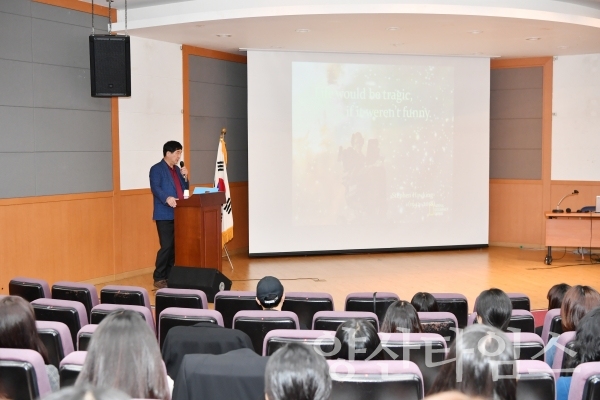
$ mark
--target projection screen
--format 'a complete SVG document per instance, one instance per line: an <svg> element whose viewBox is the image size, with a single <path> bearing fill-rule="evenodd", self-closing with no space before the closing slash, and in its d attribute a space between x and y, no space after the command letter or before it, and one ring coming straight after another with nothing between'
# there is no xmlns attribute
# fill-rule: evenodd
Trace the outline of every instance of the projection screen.
<svg viewBox="0 0 600 400"><path fill-rule="evenodd" d="M431 248L484 245L488 243L489 183L489 123L490 67L488 58L409 56L296 52L248 50L248 170L249 192L249 250L251 255L302 254L369 250Z"/></svg>

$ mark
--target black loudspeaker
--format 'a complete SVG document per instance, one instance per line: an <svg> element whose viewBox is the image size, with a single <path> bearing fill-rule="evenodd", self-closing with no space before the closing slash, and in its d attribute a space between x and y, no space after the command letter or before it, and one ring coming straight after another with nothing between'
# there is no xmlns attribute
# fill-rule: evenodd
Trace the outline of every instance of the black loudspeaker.
<svg viewBox="0 0 600 400"><path fill-rule="evenodd" d="M176 266L171 269L168 280L168 288L193 289L202 290L206 295L209 302L214 302L214 297L217 292L231 289L232 281L216 269L208 268L201 268Z"/></svg>
<svg viewBox="0 0 600 400"><path fill-rule="evenodd" d="M91 97L127 97L131 96L131 72L130 49L130 37L122 35L89 35L90 59Z"/></svg>

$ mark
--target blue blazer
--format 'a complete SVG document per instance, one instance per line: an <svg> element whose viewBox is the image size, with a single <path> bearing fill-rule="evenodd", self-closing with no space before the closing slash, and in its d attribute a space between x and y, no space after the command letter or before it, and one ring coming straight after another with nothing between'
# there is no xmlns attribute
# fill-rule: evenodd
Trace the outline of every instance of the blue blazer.
<svg viewBox="0 0 600 400"><path fill-rule="evenodd" d="M174 209L167 204L166 201L168 197L173 197L177 198L176 188L170 172L168 164L163 160L151 167L149 175L150 183L150 187L153 194L154 207L153 216L153 220L174 220ZM189 189L189 183L186 182L181 174L179 166L174 166L181 184L182 190Z"/></svg>

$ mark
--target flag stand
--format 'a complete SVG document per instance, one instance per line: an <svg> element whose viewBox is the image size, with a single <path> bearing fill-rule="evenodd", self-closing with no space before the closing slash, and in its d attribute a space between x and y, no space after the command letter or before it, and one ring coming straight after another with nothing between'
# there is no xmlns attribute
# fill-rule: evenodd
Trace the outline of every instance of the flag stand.
<svg viewBox="0 0 600 400"><path fill-rule="evenodd" d="M232 272L234 269L233 265L228 252L226 245L223 246L226 254L226 256L228 260L231 267Z"/></svg>

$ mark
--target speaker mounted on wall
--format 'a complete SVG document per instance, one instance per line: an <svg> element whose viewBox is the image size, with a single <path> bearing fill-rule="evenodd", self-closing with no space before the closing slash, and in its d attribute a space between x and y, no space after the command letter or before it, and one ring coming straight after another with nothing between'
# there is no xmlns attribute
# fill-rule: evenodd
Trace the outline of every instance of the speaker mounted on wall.
<svg viewBox="0 0 600 400"><path fill-rule="evenodd" d="M131 96L131 71L130 48L130 37L125 35L89 35L90 59L91 97L127 97Z"/></svg>

